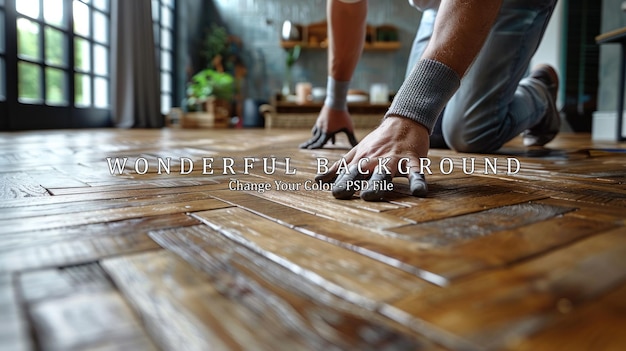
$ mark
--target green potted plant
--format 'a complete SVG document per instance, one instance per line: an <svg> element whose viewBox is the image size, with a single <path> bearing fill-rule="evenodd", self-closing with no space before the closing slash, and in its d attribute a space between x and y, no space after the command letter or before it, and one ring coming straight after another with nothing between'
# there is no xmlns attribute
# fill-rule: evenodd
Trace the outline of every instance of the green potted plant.
<svg viewBox="0 0 626 351"><path fill-rule="evenodd" d="M187 87L186 107L188 112L182 122L182 127L227 127L229 122L230 112L230 105L235 93L234 79L232 75L224 72L220 72L207 68L195 74L191 79Z"/></svg>
<svg viewBox="0 0 626 351"><path fill-rule="evenodd" d="M207 67L193 75L187 85L185 106L187 110L186 117L182 123L183 127L228 127L230 117L231 105L236 93L235 77L224 68L231 62L228 55L229 47L229 38L226 31L223 27L213 25L205 39L202 53L207 61ZM229 60L224 62L225 57Z"/></svg>
<svg viewBox="0 0 626 351"><path fill-rule="evenodd" d="M235 92L234 79L230 73L220 72L207 68L195 74L191 79L187 87L187 105L188 109L193 111L197 110L211 98L230 101L234 96Z"/></svg>

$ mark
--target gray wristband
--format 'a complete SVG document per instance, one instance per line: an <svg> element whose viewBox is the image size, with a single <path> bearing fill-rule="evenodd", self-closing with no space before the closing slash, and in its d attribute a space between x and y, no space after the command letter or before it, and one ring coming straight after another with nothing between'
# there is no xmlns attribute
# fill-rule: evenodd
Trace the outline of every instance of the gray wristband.
<svg viewBox="0 0 626 351"><path fill-rule="evenodd" d="M431 134L437 119L450 99L458 89L460 85L460 77L456 72L444 64L440 62L428 59L421 59L414 67L409 75L401 86L385 116L398 116L410 119L425 126Z"/></svg>
<svg viewBox="0 0 626 351"><path fill-rule="evenodd" d="M327 76L327 95L324 104L332 109L337 110L348 111L347 98L350 82L351 81L338 81L334 80L331 76Z"/></svg>

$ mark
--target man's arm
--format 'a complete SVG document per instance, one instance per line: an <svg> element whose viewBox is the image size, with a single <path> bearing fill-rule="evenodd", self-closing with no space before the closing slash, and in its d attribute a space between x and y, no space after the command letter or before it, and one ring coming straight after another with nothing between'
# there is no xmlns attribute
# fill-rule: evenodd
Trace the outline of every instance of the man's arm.
<svg viewBox="0 0 626 351"><path fill-rule="evenodd" d="M313 136L299 147L301 148L312 149L321 148L339 132L345 132L352 146L358 144L353 132L353 124L348 111L347 98L350 82L361 55L365 41L367 6L367 0L327 0L328 32L329 37L328 62L327 95L324 105L312 130Z"/></svg>
<svg viewBox="0 0 626 351"><path fill-rule="evenodd" d="M438 11L433 34L431 40L424 53L422 58L434 60L441 62L454 70L462 77L478 54L498 15L502 0L442 0Z"/></svg>
<svg viewBox="0 0 626 351"><path fill-rule="evenodd" d="M336 179L333 195L338 198L350 198L354 192L347 188L347 182L363 177L357 170L356 166L360 159L369 158L369 162L361 164L362 170L369 171L368 179L377 180L391 176L402 175L397 166L400 159L409 158L407 166L412 194L419 196L425 195L427 190L425 179L419 176L420 159L428 155L430 129L454 92L460 81L480 50L498 14L502 0L442 0L435 24L434 32L430 42L413 72L402 85L386 117L381 125L344 156L351 172ZM374 188L361 191L361 197L367 200L381 200L384 194L384 190ZM378 159L389 158L390 175L377 175ZM336 163L329 171L317 178L327 181L334 180L340 163ZM455 82L443 82L439 77L458 80ZM429 78L423 76L429 74L434 76Z"/></svg>
<svg viewBox="0 0 626 351"><path fill-rule="evenodd" d="M363 49L365 39L367 6L367 0L352 1L346 2L339 0L327 0L327 14L329 23L328 30L329 39L328 62L328 71L330 76L338 81L350 81L357 65Z"/></svg>

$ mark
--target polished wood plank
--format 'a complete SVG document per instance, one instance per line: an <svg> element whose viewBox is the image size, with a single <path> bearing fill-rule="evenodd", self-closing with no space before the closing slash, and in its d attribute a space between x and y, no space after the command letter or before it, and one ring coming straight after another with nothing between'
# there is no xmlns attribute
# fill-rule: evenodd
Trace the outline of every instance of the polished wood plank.
<svg viewBox="0 0 626 351"><path fill-rule="evenodd" d="M267 192L257 195L288 206L295 206L301 211L328 218L332 218L342 222L360 227L383 229L392 228L414 223L412 220L394 214L389 212L372 213L366 209L346 205L342 202L334 202L331 193L325 193L326 199L317 198L290 192Z"/></svg>
<svg viewBox="0 0 626 351"><path fill-rule="evenodd" d="M576 209L569 214L572 216L603 222L610 222L619 225L626 225L626 211L623 209L618 207L604 206L600 206L593 204L556 198L551 198L538 201L542 203L559 206L564 206L574 208Z"/></svg>
<svg viewBox="0 0 626 351"><path fill-rule="evenodd" d="M38 197L49 196L48 191L26 173L18 172L9 172L7 173L0 173L0 199L5 201L8 200L29 197Z"/></svg>
<svg viewBox="0 0 626 351"><path fill-rule="evenodd" d="M473 196L463 199L463 206L451 206L451 199L444 200L432 199L404 198L401 200L403 204L412 203L411 207L388 211L386 214L392 215L412 220L419 223L436 220L478 212L485 210L513 204L520 204L530 201L542 199L547 196L538 192L534 193L530 193L510 192L484 196L478 192Z"/></svg>
<svg viewBox="0 0 626 351"><path fill-rule="evenodd" d="M156 350L130 308L121 296L114 289L104 272L97 265L85 265L60 270L56 269L23 274L21 278L21 290L27 306L28 312L38 336L39 347L44 350L109 349L111 350L132 347L143 350Z"/></svg>
<svg viewBox="0 0 626 351"><path fill-rule="evenodd" d="M158 249L158 245L148 237L148 231L174 227L183 227L198 224L198 221L184 214L175 214L126 220L115 222L101 223L30 232L22 232L4 235L0 243L0 271L11 272L49 267L82 264L107 257Z"/></svg>
<svg viewBox="0 0 626 351"><path fill-rule="evenodd" d="M28 321L24 316L24 312L20 301L17 287L14 283L15 278L13 274L0 273L0 311L3 318L0 318L0 349L5 350L9 350L24 351L33 349L34 343L29 334L29 325Z"/></svg>
<svg viewBox="0 0 626 351"><path fill-rule="evenodd" d="M622 228L617 228L604 234L591 237L560 250L508 269L496 271L465 280L442 290L426 291L404 298L394 305L418 318L465 337L477 345L491 349L497 349L507 345L512 340L518 340L533 334L546 325L553 316L561 313L557 307L562 304L582 305L604 294L616 285L626 282L626 271L611 267L623 267L626 263L626 230Z"/></svg>
<svg viewBox="0 0 626 351"><path fill-rule="evenodd" d="M420 290L425 284L412 276L399 270L395 271L378 262L366 258L358 254L343 250L337 246L315 239L243 210L234 208L194 213L195 217L201 220L213 229L244 246L280 264L284 264L287 269L298 272L303 278L324 281L336 291L341 291L344 298L348 299L352 296L359 296L359 298L383 301L391 300L397 297L400 291Z"/></svg>
<svg viewBox="0 0 626 351"><path fill-rule="evenodd" d="M203 226L188 227L185 231L171 229L153 232L152 237L164 247L175 252L191 264L206 273L222 295L235 299L246 298L240 303L268 315L283 315L275 321L287 320L292 321L283 327L290 329L311 330L313 334L305 333L304 337L311 338L308 345L314 349L340 348L345 349L380 349L386 346L393 349L440 349L401 324L382 318L376 311L376 305L353 304L337 296L336 292L317 282L301 278L299 274L268 260L250 250L243 249L235 242ZM233 281L237 282L237 292L244 292L243 296L231 293ZM263 293L262 301L257 301L254 297L259 292ZM226 284L218 283L225 280L232 283Z"/></svg>
<svg viewBox="0 0 626 351"><path fill-rule="evenodd" d="M559 345L562 349L573 350L596 350L617 351L622 349L626 343L626 336L623 332L623 327L626 323L626 283L602 296L597 300L581 306L573 304L566 300L561 301L559 308L562 315L555 316L548 326L529 338L525 338L511 341L507 347L512 350L521 350L546 351L554 349L554 345Z"/></svg>
<svg viewBox="0 0 626 351"><path fill-rule="evenodd" d="M346 342L332 332L337 326L332 324L340 323L348 327L350 321L359 323L350 326L358 331L360 323L365 329L369 322L334 313L330 320L322 305L319 310L301 298L297 302L311 307L297 305L292 307L281 297L234 271L222 270L227 267L219 264L219 257L209 260L207 269L214 274L206 276L172 254L163 252L107 261L103 264L140 309L142 315L163 347L170 349L175 348L182 342L192 349L245 349L256 348L264 350L324 349L331 346L328 339L341 345ZM398 334L394 336L396 345L418 345L411 337ZM384 342L394 343L389 332L381 329ZM300 310L307 310L310 314L292 315L294 307ZM321 323L307 332L304 323ZM324 328L323 323L330 323L334 328ZM367 348L372 347L362 340L361 344ZM343 333L351 333L350 328ZM166 315L171 315L166 319L162 318ZM352 334L352 338L360 336Z"/></svg>
<svg viewBox="0 0 626 351"><path fill-rule="evenodd" d="M424 259L430 258L419 243L403 240L383 231L362 227L357 230L350 224L303 212L295 208L284 205L249 194L240 192L220 191L212 193L215 197L273 221L302 233L358 253L413 274L427 281L437 284L445 284L445 279L419 267ZM441 255L435 258L442 259Z"/></svg>
<svg viewBox="0 0 626 351"><path fill-rule="evenodd" d="M62 188L69 191L63 194L51 193L55 196L37 197L29 197L3 201L0 205L2 211L10 211L11 208L21 207L25 210L29 210L28 207L33 207L38 208L42 206L54 207L54 205L93 201L110 200L116 200L132 198L140 198L157 197L165 195L192 193L202 193L215 190L226 189L227 185L218 182L207 185L201 185L197 184L191 185L163 187L151 187L145 186L142 188L120 190L117 186L105 187L71 188Z"/></svg>
<svg viewBox="0 0 626 351"><path fill-rule="evenodd" d="M462 242L477 238L484 237L496 232L525 226L552 218L570 211L571 209L561 207L541 205L534 203L522 203L513 205L492 208L473 213L419 224L409 225L398 228L388 230L407 240L417 241L433 247L450 247Z"/></svg>
<svg viewBox="0 0 626 351"><path fill-rule="evenodd" d="M15 218L0 220L0 237L6 234L10 234L38 230L54 229L64 227L117 221L129 219L189 212L227 207L228 205L218 200L211 198L206 199L140 206L87 211L83 212L75 216L70 216L63 214L58 214L34 218L27 221L19 218Z"/></svg>
<svg viewBox="0 0 626 351"><path fill-rule="evenodd" d="M173 194L137 196L131 197L114 198L107 201L74 201L47 205L16 207L7 208L0 213L0 221L14 219L61 215L72 215L79 216L81 213L92 212L120 209L135 208L154 206L171 203L183 203L187 202L191 203L211 199L210 191L196 191L185 193L178 192Z"/></svg>

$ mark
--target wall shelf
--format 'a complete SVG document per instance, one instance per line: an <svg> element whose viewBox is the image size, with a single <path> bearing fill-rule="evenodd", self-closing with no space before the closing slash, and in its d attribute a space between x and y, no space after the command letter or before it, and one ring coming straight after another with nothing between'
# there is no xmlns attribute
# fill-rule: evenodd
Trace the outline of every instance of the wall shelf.
<svg viewBox="0 0 626 351"><path fill-rule="evenodd" d="M366 43L363 50L370 51L393 51L397 50L401 48L401 44L398 40L398 42L382 42ZM301 41L281 41L281 47L285 49L289 49L293 48L298 45L303 49L320 50L327 50L327 44L325 43L311 44L307 42Z"/></svg>
<svg viewBox="0 0 626 351"><path fill-rule="evenodd" d="M291 49L298 45L303 49L322 50L326 50L328 46L327 21L314 23L307 26L295 25L298 29L300 33L298 40L281 40L280 46L285 49ZM364 50L369 51L394 51L401 48L401 44L398 38L398 31L396 27L389 25L384 25L376 26L368 25L366 29L366 33Z"/></svg>

